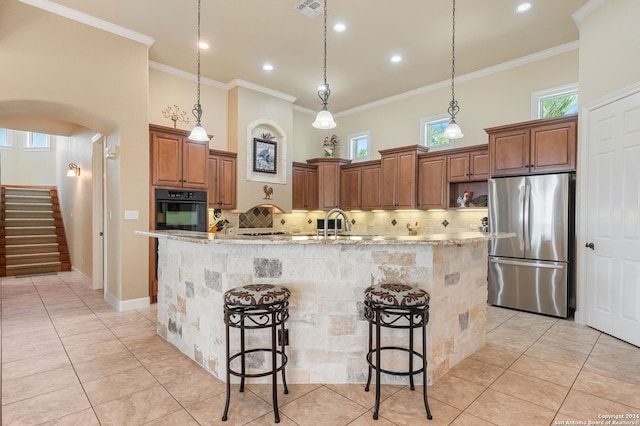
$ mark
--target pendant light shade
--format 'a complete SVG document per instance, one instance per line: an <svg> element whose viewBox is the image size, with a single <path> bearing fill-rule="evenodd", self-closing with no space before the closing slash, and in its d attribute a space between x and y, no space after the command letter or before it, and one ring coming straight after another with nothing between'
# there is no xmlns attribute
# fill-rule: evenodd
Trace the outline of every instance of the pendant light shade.
<svg viewBox="0 0 640 426"><path fill-rule="evenodd" d="M316 128L321 129L331 129L336 127L337 125L334 120L332 115L325 105L321 111L317 115L315 120L312 125Z"/></svg>
<svg viewBox="0 0 640 426"><path fill-rule="evenodd" d="M448 139L458 139L463 137L464 136L459 126L456 122L454 118L452 118L449 123L444 132L443 136Z"/></svg>
<svg viewBox="0 0 640 426"><path fill-rule="evenodd" d="M197 25L198 37L197 60L197 102L194 106L192 112L196 119L196 124L192 130L188 138L191 140L201 142L208 142L209 138L207 132L201 124L202 112L202 108L200 102L200 87L201 75L200 71L201 67L200 60L200 46L201 38L200 33L201 0L198 0Z"/></svg>
<svg viewBox="0 0 640 426"><path fill-rule="evenodd" d="M195 141L202 142L206 142L210 140L208 135L206 131L202 125L198 122L191 131L190 135L189 135L188 139Z"/></svg>
<svg viewBox="0 0 640 426"><path fill-rule="evenodd" d="M324 51L323 74L323 85L318 88L318 95L321 100L323 105L321 110L317 115L315 120L312 124L313 128L324 129L331 129L336 127L336 124L331 113L327 108L328 101L331 91L327 82L326 70L327 56L327 0L324 0Z"/></svg>
<svg viewBox="0 0 640 426"><path fill-rule="evenodd" d="M453 0L452 25L452 62L451 85L452 98L449 104L448 111L450 117L450 121L444 132L443 136L450 140L462 138L464 136L459 125L457 123L455 118L457 113L459 112L459 107L455 97L455 89L454 85L455 73L455 0Z"/></svg>

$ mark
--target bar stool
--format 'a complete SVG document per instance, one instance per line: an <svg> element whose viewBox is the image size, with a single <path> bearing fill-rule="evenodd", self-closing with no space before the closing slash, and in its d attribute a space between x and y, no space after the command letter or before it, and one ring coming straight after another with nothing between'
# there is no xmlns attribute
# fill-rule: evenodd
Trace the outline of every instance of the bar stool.
<svg viewBox="0 0 640 426"><path fill-rule="evenodd" d="M230 381L231 374L240 378L240 392L244 391L245 379L261 377L272 375L272 394L275 419L276 424L280 422L277 398L277 373L281 371L285 395L288 391L285 375L285 367L288 359L285 353L285 323L289 316L288 309L290 292L285 286L266 284L253 284L245 286L233 288L224 293L224 317L226 332L226 402L222 420L226 422L229 408L231 386ZM245 330L266 329L271 328L271 347L247 349L245 345ZM271 367L269 371L250 373L246 372L246 355L254 352L263 352L271 354ZM230 328L236 328L240 330L240 351L234 355L230 355ZM232 361L240 357L240 371L232 370L231 365ZM280 348L278 350L278 329L281 333Z"/></svg>
<svg viewBox="0 0 640 426"><path fill-rule="evenodd" d="M428 420L432 419L427 397L427 382L426 327L429 317L429 294L425 291L402 284L381 284L368 287L365 291L364 312L365 319L369 322L369 349L367 354L368 370L368 378L365 391L369 391L372 374L372 370L375 370L375 401L373 419L378 419L380 400L380 373L384 373L397 376L409 376L410 390L415 390L413 376L423 372L423 398ZM408 371L393 371L382 368L381 363L381 351L403 351L408 353ZM409 329L409 347L389 346L381 346L381 328L404 329ZM422 353L414 350L414 329L421 329L422 339ZM419 369L414 369L414 357L421 358L421 365ZM375 347L373 346L374 324L375 326Z"/></svg>

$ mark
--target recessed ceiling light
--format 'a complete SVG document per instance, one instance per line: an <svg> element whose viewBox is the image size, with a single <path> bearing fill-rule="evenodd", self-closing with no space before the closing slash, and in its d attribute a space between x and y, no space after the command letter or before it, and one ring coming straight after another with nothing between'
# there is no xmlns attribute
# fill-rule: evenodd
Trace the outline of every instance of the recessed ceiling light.
<svg viewBox="0 0 640 426"><path fill-rule="evenodd" d="M398 63L402 61L402 57L399 55L393 55L390 59L391 62L394 63Z"/></svg>
<svg viewBox="0 0 640 426"><path fill-rule="evenodd" d="M346 25L343 23L336 23L333 28L334 28L334 31L339 32L344 32L346 29Z"/></svg>
<svg viewBox="0 0 640 426"><path fill-rule="evenodd" d="M517 6L516 11L518 13L524 13L531 9L532 6L531 3L525 2Z"/></svg>
<svg viewBox="0 0 640 426"><path fill-rule="evenodd" d="M202 49L209 49L209 44L205 42L201 41L199 43L199 47Z"/></svg>
<svg viewBox="0 0 640 426"><path fill-rule="evenodd" d="M269 63L265 63L262 67L263 70L268 71L272 71L274 69L273 65Z"/></svg>

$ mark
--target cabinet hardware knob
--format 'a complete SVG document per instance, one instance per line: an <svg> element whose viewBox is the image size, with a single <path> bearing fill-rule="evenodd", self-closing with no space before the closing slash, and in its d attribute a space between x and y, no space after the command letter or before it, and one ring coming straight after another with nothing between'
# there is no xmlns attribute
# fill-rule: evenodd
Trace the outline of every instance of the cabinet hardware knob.
<svg viewBox="0 0 640 426"><path fill-rule="evenodd" d="M589 243L585 244L586 249L587 248L591 248L589 249L595 250L595 248L594 243Z"/></svg>

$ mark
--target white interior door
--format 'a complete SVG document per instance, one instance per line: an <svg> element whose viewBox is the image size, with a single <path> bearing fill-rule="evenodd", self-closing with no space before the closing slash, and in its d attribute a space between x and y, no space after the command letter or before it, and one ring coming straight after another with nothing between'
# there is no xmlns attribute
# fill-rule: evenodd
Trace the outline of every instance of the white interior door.
<svg viewBox="0 0 640 426"><path fill-rule="evenodd" d="M585 322L590 326L640 347L640 92L636 92L588 112L587 135L588 167L581 177L587 182L581 194L581 208L586 209L586 240L581 249L584 272Z"/></svg>

